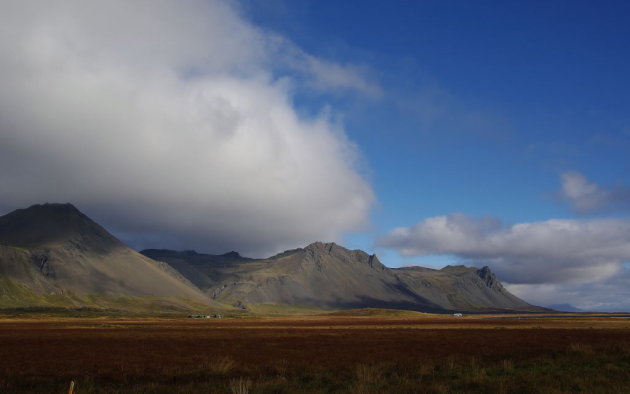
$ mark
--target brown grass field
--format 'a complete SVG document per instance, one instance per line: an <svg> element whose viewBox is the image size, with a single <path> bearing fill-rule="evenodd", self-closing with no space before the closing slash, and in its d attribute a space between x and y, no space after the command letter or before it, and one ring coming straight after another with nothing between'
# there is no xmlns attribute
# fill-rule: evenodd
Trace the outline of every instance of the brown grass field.
<svg viewBox="0 0 630 394"><path fill-rule="evenodd" d="M485 316L456 317L431 315L335 316L254 318L234 318L203 320L180 318L62 318L56 317L0 318L0 393L66 393L71 379L76 382L75 393L325 393L424 393L630 393L630 319L581 317L508 319Z"/></svg>

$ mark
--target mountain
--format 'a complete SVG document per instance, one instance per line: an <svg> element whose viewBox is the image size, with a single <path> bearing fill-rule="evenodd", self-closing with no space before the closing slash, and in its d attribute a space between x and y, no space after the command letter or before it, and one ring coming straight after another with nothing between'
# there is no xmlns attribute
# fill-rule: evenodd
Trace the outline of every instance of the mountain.
<svg viewBox="0 0 630 394"><path fill-rule="evenodd" d="M329 308L388 308L438 312L450 311L473 312L542 311L546 309L530 305L507 291L488 267L478 269L461 266L447 267L439 270L417 267L391 269L382 264L377 257L358 250L349 250L333 243L316 242L306 247L287 251L267 259L252 259L244 258L234 252L223 255L200 254L192 251L181 252L166 250L147 250L140 252L152 258L169 263L183 275L196 284L212 299L243 308L266 304Z"/></svg>
<svg viewBox="0 0 630 394"><path fill-rule="evenodd" d="M487 266L480 269L461 266L450 266L437 270L419 267L389 268L382 264L377 257L358 250L349 250L334 243L315 242L306 247L287 251L266 259L254 259L243 257L236 252L214 255L185 251L181 252L161 249L150 249L137 254L71 204L43 204L17 210L0 217L0 308L34 306L88 307L121 309L131 311L162 310L223 310L235 307L254 310L266 306L336 309L345 308L379 308L402 309L429 312L501 312L546 310L528 304L508 292Z"/></svg>
<svg viewBox="0 0 630 394"><path fill-rule="evenodd" d="M43 306L87 307L102 307L132 309L180 309L220 307L177 271L167 264L150 259L132 250L70 204L43 204L17 210L0 217L0 307Z"/></svg>
<svg viewBox="0 0 630 394"><path fill-rule="evenodd" d="M409 267L394 269L398 276L411 290L447 310L468 311L495 311L499 312L511 310L518 311L542 311L542 308L535 307L520 299L507 291L487 266L480 269L461 265L457 266L447 266L439 270L430 269L421 267Z"/></svg>
<svg viewBox="0 0 630 394"><path fill-rule="evenodd" d="M154 260L167 262L172 267L197 286L203 289L206 289L218 283L232 268L258 260L242 257L239 253L233 251L220 255L199 254L194 251L175 251L163 249L148 249L141 252L144 255Z"/></svg>

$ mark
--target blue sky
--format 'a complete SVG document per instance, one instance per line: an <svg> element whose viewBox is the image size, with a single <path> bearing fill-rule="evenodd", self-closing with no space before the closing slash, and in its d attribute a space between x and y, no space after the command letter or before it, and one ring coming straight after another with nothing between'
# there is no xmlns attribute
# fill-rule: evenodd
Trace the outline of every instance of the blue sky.
<svg viewBox="0 0 630 394"><path fill-rule="evenodd" d="M348 135L357 143L366 161L366 171L378 200L371 231L347 236L348 245L378 252L389 265L419 264L437 266L462 262L455 254L402 256L374 241L395 227L410 226L426 218L458 212L476 217L491 216L509 224L560 219L627 218L627 208L577 213L562 195L561 174L575 171L594 183L627 189L630 170L630 78L628 74L630 59L630 26L627 21L630 5L626 2L553 1L549 2L458 1L266 2L246 2L246 14L257 24L290 37L304 49L341 63L357 64L383 89L379 98L350 96L329 98L297 97L298 103L308 108L332 102L342 114Z"/></svg>
<svg viewBox="0 0 630 394"><path fill-rule="evenodd" d="M0 58L0 213L42 202L72 202L134 248L163 247L221 253L232 249L257 258L317 241L332 241L378 254L387 266L418 264L440 267L446 264L489 265L515 294L537 304L567 303L594 310L630 310L630 97L630 31L628 2L546 1L462 1L196 0L177 5L165 1L139 2L112 1L88 5L70 0L57 5L5 3L0 8L0 50L11 55Z"/></svg>
<svg viewBox="0 0 630 394"><path fill-rule="evenodd" d="M373 217L380 229L411 224L420 218L457 211L478 215L493 215L512 222L574 217L568 206L557 199L561 172L576 171L601 184L628 183L630 136L630 79L628 75L630 31L626 16L630 10L628 2L607 2L606 6L577 1L532 2L404 1L367 1L259 2L246 2L246 13L255 23L290 37L301 47L339 62L358 64L383 88L382 96L374 99L357 97L303 98L302 105L316 107L333 102L344 117L347 134L357 143L367 161L369 178L380 201Z"/></svg>
<svg viewBox="0 0 630 394"><path fill-rule="evenodd" d="M250 2L252 19L259 24L289 36L302 47L340 62L357 63L366 67L384 89L382 98L357 103L354 96L343 110L348 133L368 158L380 199L414 204L408 209L422 209L421 214L455 209L503 215L518 220L570 214L565 208L544 197L558 187L558 173L568 170L577 170L603 183L623 181L629 171L626 155L630 123L627 67L629 60L630 29L626 17L630 7L626 2L608 2L604 7L588 2L501 2L433 1L291 2L267 2ZM394 185L403 185L401 193L423 195L424 209L409 199L392 196ZM508 184L511 191L509 207L501 203ZM439 114L425 116L433 108ZM431 189L445 190L437 195ZM479 181L482 187L471 187Z"/></svg>

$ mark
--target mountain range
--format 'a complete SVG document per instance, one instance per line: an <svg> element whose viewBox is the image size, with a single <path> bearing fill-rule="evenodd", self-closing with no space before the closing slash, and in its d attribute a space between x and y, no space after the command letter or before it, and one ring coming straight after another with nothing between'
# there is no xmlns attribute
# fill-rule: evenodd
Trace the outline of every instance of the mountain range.
<svg viewBox="0 0 630 394"><path fill-rule="evenodd" d="M351 308L386 308L433 312L537 312L545 309L531 305L509 293L488 267L479 268L448 266L440 270L418 267L390 268L382 264L377 257L358 250L349 250L334 243L315 242L303 248L289 250L266 259L251 259L234 252L218 255L150 248L139 253L131 249L70 204L43 204L17 210L0 217L0 308L31 307L112 308L133 311L137 310L210 311L244 310L256 311L266 306L294 308L340 309Z"/></svg>

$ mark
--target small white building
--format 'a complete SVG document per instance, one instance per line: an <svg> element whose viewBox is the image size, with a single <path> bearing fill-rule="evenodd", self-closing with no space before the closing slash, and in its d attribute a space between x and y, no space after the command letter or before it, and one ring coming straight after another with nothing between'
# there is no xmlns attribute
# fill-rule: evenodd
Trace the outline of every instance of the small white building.
<svg viewBox="0 0 630 394"><path fill-rule="evenodd" d="M454 313L453 316L456 317L463 317L463 314L461 313Z"/></svg>

